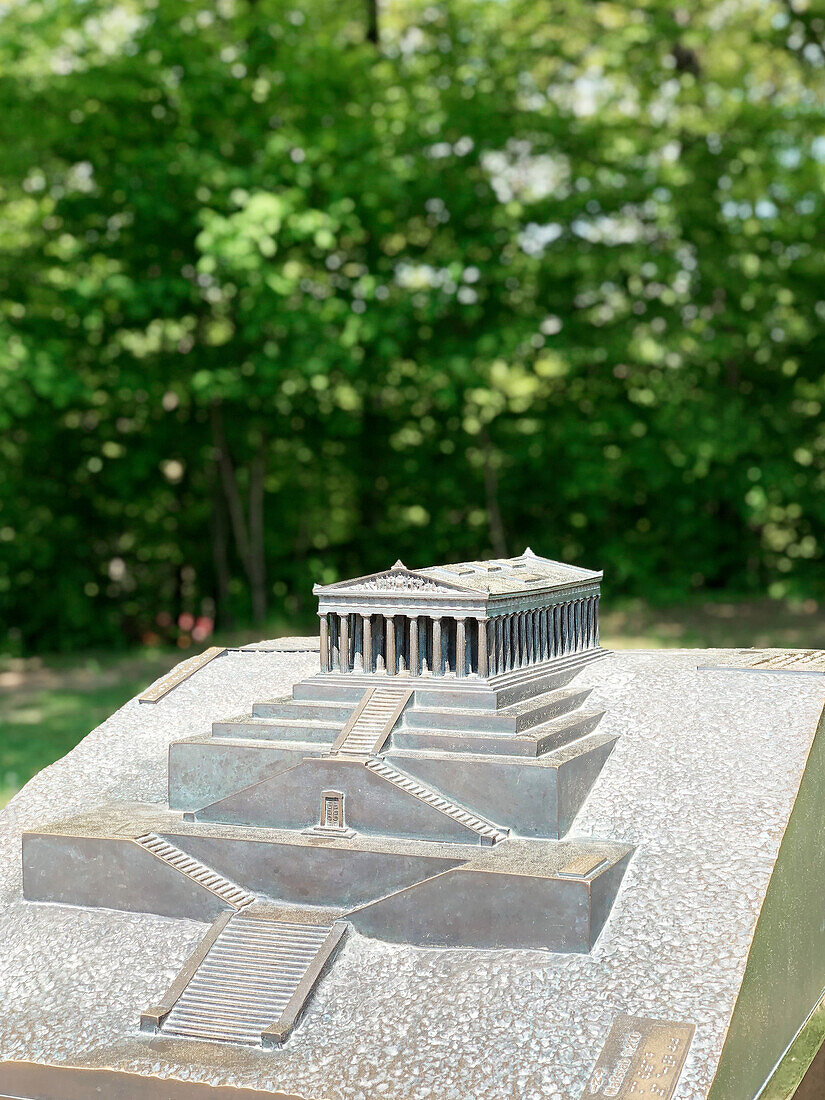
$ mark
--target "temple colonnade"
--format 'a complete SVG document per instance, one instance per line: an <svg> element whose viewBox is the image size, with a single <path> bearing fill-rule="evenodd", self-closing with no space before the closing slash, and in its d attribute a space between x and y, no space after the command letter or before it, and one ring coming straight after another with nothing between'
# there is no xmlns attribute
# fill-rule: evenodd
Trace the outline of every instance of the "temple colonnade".
<svg viewBox="0 0 825 1100"><path fill-rule="evenodd" d="M353 672L445 676L492 676L599 646L598 594L541 608L497 615L486 618L418 614L320 613L320 666L322 672Z"/></svg>

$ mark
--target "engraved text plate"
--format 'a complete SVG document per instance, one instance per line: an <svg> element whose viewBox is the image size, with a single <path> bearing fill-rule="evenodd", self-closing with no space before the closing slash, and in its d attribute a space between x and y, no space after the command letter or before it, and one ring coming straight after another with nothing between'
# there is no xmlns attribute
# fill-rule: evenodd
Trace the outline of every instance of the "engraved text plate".
<svg viewBox="0 0 825 1100"><path fill-rule="evenodd" d="M581 1100L643 1100L671 1100L695 1030L692 1024L661 1021L622 1014L616 1017Z"/></svg>

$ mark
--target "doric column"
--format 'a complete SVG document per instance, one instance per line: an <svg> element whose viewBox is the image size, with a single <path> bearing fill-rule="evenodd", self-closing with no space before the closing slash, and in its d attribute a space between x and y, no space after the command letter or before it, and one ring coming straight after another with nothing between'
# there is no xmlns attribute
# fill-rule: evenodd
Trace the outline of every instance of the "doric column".
<svg viewBox="0 0 825 1100"><path fill-rule="evenodd" d="M495 674L501 674L504 670L504 661L503 622L501 616L497 616L494 620L494 633L495 637L494 654L494 666Z"/></svg>
<svg viewBox="0 0 825 1100"><path fill-rule="evenodd" d="M522 667L526 666L529 660L527 642L527 614L523 612L519 614L519 643L520 665Z"/></svg>
<svg viewBox="0 0 825 1100"><path fill-rule="evenodd" d="M488 629L493 625L486 620L477 620L478 625L477 672L480 677L487 678L489 671L489 662L488 658L489 654Z"/></svg>
<svg viewBox="0 0 825 1100"><path fill-rule="evenodd" d="M376 672L384 671L386 667L385 656L385 622L382 616L377 616L374 626L375 648L375 656L374 667Z"/></svg>
<svg viewBox="0 0 825 1100"><path fill-rule="evenodd" d="M349 618L348 614L343 614L339 616L339 661L340 671L347 673L350 671L349 655Z"/></svg>
<svg viewBox="0 0 825 1100"><path fill-rule="evenodd" d="M576 605L577 629L577 651L581 651L584 647L584 601L580 599Z"/></svg>
<svg viewBox="0 0 825 1100"><path fill-rule="evenodd" d="M320 670L323 674L329 671L329 624L327 614L325 613L319 615L320 623Z"/></svg>
<svg viewBox="0 0 825 1100"><path fill-rule="evenodd" d="M356 613L353 617L353 671L363 671L364 667L363 654L363 617Z"/></svg>
<svg viewBox="0 0 825 1100"><path fill-rule="evenodd" d="M373 657L372 626L372 619L370 614L363 616L362 632L363 644L363 667L365 672L370 673L374 672Z"/></svg>
<svg viewBox="0 0 825 1100"><path fill-rule="evenodd" d="M600 596L597 595L594 600L595 604L594 614L595 618L595 632L594 643L597 648L600 644L599 635L599 610Z"/></svg>
<svg viewBox="0 0 825 1100"><path fill-rule="evenodd" d="M508 672L511 668L511 617L505 614L502 618L502 653L503 671Z"/></svg>
<svg viewBox="0 0 825 1100"><path fill-rule="evenodd" d="M586 634L586 648L592 648L593 642L593 598L589 596L586 602L587 621Z"/></svg>
<svg viewBox="0 0 825 1100"><path fill-rule="evenodd" d="M385 659L386 671L388 675L395 675L397 671L395 627L395 621L393 616L385 616Z"/></svg>
<svg viewBox="0 0 825 1100"><path fill-rule="evenodd" d="M437 617L433 619L432 625L433 665L432 671L434 675L439 677L443 675L442 628L441 619Z"/></svg>
<svg viewBox="0 0 825 1100"><path fill-rule="evenodd" d="M411 675L418 675L420 671L419 662L419 623L417 617L413 616L409 618L409 671Z"/></svg>
<svg viewBox="0 0 825 1100"><path fill-rule="evenodd" d="M543 608L541 615L541 621L540 625L541 637L541 646L542 660L545 661L550 659L552 651L551 647L552 639L551 627L552 625L552 613L550 608Z"/></svg>
<svg viewBox="0 0 825 1100"><path fill-rule="evenodd" d="M466 675L466 623L464 618L456 618L456 676L463 677Z"/></svg>

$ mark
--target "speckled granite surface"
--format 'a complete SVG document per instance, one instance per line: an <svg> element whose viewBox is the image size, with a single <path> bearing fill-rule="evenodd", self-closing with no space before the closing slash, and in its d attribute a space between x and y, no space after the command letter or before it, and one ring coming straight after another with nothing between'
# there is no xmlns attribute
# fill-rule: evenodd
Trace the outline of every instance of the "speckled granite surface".
<svg viewBox="0 0 825 1100"><path fill-rule="evenodd" d="M20 831L101 804L122 801L164 803L168 742L207 731L212 720L248 711L253 702L285 695L294 681L312 673L318 656L309 650L261 647L228 652L196 673L157 705L127 704L62 760L36 777L0 815L0 999L0 1059L115 1067L164 1077L283 1090L329 1100L502 1100L578 1100L616 1012L694 1022L697 1029L675 1100L700 1100L710 1086L743 973L753 930L825 699L825 676L697 670L698 666L752 664L740 651L621 652L585 669L574 683L594 686L592 705L608 710L599 731L620 733L619 740L569 833L638 846L607 925L591 955L555 955L536 952L426 950L388 945L351 934L333 969L320 985L299 1027L281 1051L233 1049L139 1034L139 1012L159 998L203 933L203 924L109 911L24 903L21 898Z"/></svg>

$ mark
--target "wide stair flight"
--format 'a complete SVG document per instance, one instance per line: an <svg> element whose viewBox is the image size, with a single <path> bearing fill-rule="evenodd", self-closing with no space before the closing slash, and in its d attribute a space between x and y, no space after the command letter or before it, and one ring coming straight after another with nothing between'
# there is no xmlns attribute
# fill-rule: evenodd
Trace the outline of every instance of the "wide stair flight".
<svg viewBox="0 0 825 1100"><path fill-rule="evenodd" d="M267 1039L279 1044L294 1024L322 970L339 944L346 925L314 925L262 919L239 915L233 917L220 934L161 1026L163 1034L187 1038L256 1045Z"/></svg>
<svg viewBox="0 0 825 1100"><path fill-rule="evenodd" d="M136 838L137 843L167 864L218 896L229 905L238 910L243 908L256 900L256 896L218 873L213 869L197 860L155 833L148 833Z"/></svg>
<svg viewBox="0 0 825 1100"><path fill-rule="evenodd" d="M364 765L370 770L409 794L417 798L477 833L482 844L495 844L507 838L508 832L479 817L427 787L407 774L394 768L381 759L368 759Z"/></svg>
<svg viewBox="0 0 825 1100"><path fill-rule="evenodd" d="M369 755L380 751L412 694L413 689L406 687L384 686L377 688L369 689L331 749L331 754L354 755Z"/></svg>

